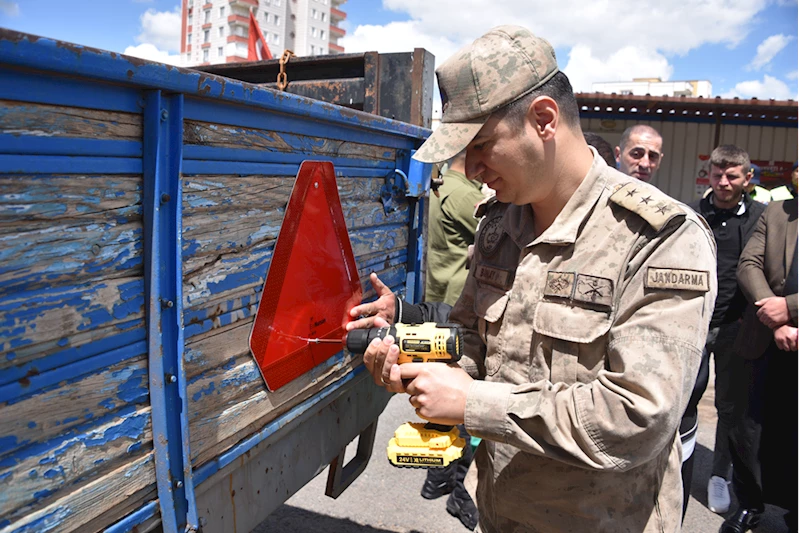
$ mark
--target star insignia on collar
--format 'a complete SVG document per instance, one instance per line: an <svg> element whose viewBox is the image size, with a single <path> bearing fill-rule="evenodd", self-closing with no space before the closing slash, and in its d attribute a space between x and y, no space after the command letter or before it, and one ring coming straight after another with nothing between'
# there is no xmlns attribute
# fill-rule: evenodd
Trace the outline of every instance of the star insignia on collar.
<svg viewBox="0 0 799 533"><path fill-rule="evenodd" d="M629 191L627 191L627 197L632 197L636 192L637 194L637 189L633 189Z"/></svg>
<svg viewBox="0 0 799 533"><path fill-rule="evenodd" d="M642 197L639 203L647 204L647 205L652 201L652 197L650 196L646 196L648 197Z"/></svg>
<svg viewBox="0 0 799 533"><path fill-rule="evenodd" d="M662 205L658 207L657 206L656 211L660 214L664 214L671 209L666 205Z"/></svg>

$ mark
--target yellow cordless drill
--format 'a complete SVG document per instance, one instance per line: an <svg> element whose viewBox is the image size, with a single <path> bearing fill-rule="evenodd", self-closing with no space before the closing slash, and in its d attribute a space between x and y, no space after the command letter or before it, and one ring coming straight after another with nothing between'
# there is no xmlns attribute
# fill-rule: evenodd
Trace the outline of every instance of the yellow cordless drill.
<svg viewBox="0 0 799 533"><path fill-rule="evenodd" d="M346 340L347 349L354 353L363 353L374 338L382 339L387 335L393 336L400 351L398 364L413 362L441 362L446 363L457 362L462 355L463 338L457 325L429 323L419 324L396 324L390 327L355 330L348 333ZM390 462L397 467L445 467L461 456L466 443L454 427L422 422L414 423L408 422L399 427L395 432L387 447L387 455Z"/></svg>

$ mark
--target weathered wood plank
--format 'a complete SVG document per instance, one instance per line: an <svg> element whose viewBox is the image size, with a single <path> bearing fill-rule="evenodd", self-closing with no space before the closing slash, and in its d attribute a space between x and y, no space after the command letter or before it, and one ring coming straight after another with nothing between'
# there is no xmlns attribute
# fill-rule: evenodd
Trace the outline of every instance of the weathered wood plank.
<svg viewBox="0 0 799 533"><path fill-rule="evenodd" d="M87 429L77 428L47 442L28 447L0 461L0 517L9 519L30 512L29 506L43 504L45 500L80 480L94 478L103 475L109 465L128 457L135 457L141 449L150 446L152 441L151 410L149 406L136 409L132 406L124 408L109 416L103 425Z"/></svg>
<svg viewBox="0 0 799 533"><path fill-rule="evenodd" d="M237 323L249 323L255 315L264 279L259 277L256 281L223 291L193 306L187 306L184 312L185 329L184 334L187 340L208 331ZM384 251L391 258L381 265L372 260L370 264L358 270L365 297L370 298L374 293L368 279L369 274L374 271L391 287L405 282L405 263L404 248ZM189 291L184 286L184 291Z"/></svg>
<svg viewBox="0 0 799 533"><path fill-rule="evenodd" d="M293 183L290 178L256 177L235 178L221 176L203 180L194 178L184 179L183 191L184 197L183 241L184 271L191 272L224 254L246 255L248 249L273 242L278 236ZM366 202L342 195L342 206L348 228L353 231L369 226L407 223L408 217L407 206L387 215L379 201ZM382 180L369 179L356 181L382 186ZM351 184L354 180L346 179L339 182L349 184L348 191L352 191ZM374 191L376 200L379 196L379 187L374 186Z"/></svg>
<svg viewBox="0 0 799 533"><path fill-rule="evenodd" d="M135 359L123 362L77 379L69 381L13 404L0 404L0 419L4 420L0 428L0 457L23 447L49 440L91 420L100 419L123 406L145 404L149 402L147 360L145 355Z"/></svg>
<svg viewBox="0 0 799 533"><path fill-rule="evenodd" d="M55 220L64 223L68 220L94 218L98 215L114 219L118 225L124 220L134 220L141 219L142 176L62 175L0 175L0 233L16 233L22 224L32 230L38 226L27 223L31 221L45 221L41 228L46 227L52 231Z"/></svg>
<svg viewBox="0 0 799 533"><path fill-rule="evenodd" d="M0 100L0 133L24 136L71 137L126 140L142 140L142 115L120 112L101 111L94 109L27 103L5 100Z"/></svg>
<svg viewBox="0 0 799 533"><path fill-rule="evenodd" d="M263 284L272 255L274 242L266 245L244 248L241 253L222 253L212 258L201 266L186 260L186 269L192 263L195 270L184 271L184 308L200 306L217 295L232 290L239 290L244 286L257 286ZM380 226L351 231L350 236L354 255L358 256L391 249L407 247L408 239L407 230L400 226Z"/></svg>
<svg viewBox="0 0 799 533"><path fill-rule="evenodd" d="M156 505L153 516L131 529L130 533L147 533L154 530L161 525L160 509L157 504L157 490L154 485L150 485L136 492L92 520L77 525L74 533L97 533L106 529L150 502L155 501ZM163 533L163 529L158 530Z"/></svg>
<svg viewBox="0 0 799 533"><path fill-rule="evenodd" d="M0 368L21 364L68 348L81 346L136 327L142 327L144 314L144 283L142 277L121 277L117 279L96 280L65 287L56 287L10 293L4 289L0 290Z"/></svg>
<svg viewBox="0 0 799 533"><path fill-rule="evenodd" d="M190 120L184 122L184 144L236 149L249 149L288 153L299 153L337 157L343 157L375 159L393 162L396 158L396 150L390 148L347 141L314 137L262 129L255 129Z"/></svg>
<svg viewBox="0 0 799 533"><path fill-rule="evenodd" d="M67 284L71 285L100 278L129 276L142 271L142 228L141 221L118 223L114 221L91 221L67 226L52 224L48 227L29 228L20 226L17 232L0 235L0 290L13 292Z"/></svg>
<svg viewBox="0 0 799 533"><path fill-rule="evenodd" d="M349 355L331 359L298 378L276 392L268 392L263 385L255 394L239 401L224 411L198 418L190 426L192 456L195 467L204 463L263 426L350 372L362 362L360 357L351 358Z"/></svg>
<svg viewBox="0 0 799 533"><path fill-rule="evenodd" d="M138 503L144 501L151 493L147 488L155 484L154 454L150 452L112 470L100 478L91 481L83 485L79 489L65 495L42 508L9 522L0 521L0 533L31 533L70 532L78 530L87 523L102 516L128 500L135 499ZM111 515L106 525L113 523L115 517Z"/></svg>

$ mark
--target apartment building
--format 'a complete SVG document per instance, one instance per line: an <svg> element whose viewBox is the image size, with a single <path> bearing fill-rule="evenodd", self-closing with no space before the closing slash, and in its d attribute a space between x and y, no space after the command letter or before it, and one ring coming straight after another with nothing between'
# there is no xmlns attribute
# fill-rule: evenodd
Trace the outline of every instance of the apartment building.
<svg viewBox="0 0 799 533"><path fill-rule="evenodd" d="M337 41L347 33L337 25L346 19L346 13L339 8L347 0L182 0L181 55L183 65L190 66L246 61L248 50L249 14L252 11L274 58L280 57L285 49L289 49L299 56L336 54L345 52Z"/></svg>

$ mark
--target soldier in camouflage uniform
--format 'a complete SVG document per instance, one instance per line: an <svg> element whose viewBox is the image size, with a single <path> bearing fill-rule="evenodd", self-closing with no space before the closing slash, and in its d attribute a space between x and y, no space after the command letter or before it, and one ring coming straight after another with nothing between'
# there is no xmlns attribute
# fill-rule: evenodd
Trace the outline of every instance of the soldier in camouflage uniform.
<svg viewBox="0 0 799 533"><path fill-rule="evenodd" d="M681 501L679 421L691 393L716 296L715 251L712 235L697 214L651 186L612 169L583 141L578 110L568 79L560 73L550 44L518 26L497 27L451 57L437 71L443 104L442 124L414 156L425 163L446 160L466 147L468 177L480 176L497 194L482 206L474 256L463 293L449 319L464 326L465 354L459 365L397 364L398 350L390 337L372 343L363 358L376 383L395 392L407 392L420 417L443 424L464 423L469 433L483 439L475 458L478 469L477 499L480 531L583 532L675 532L680 529Z"/></svg>

